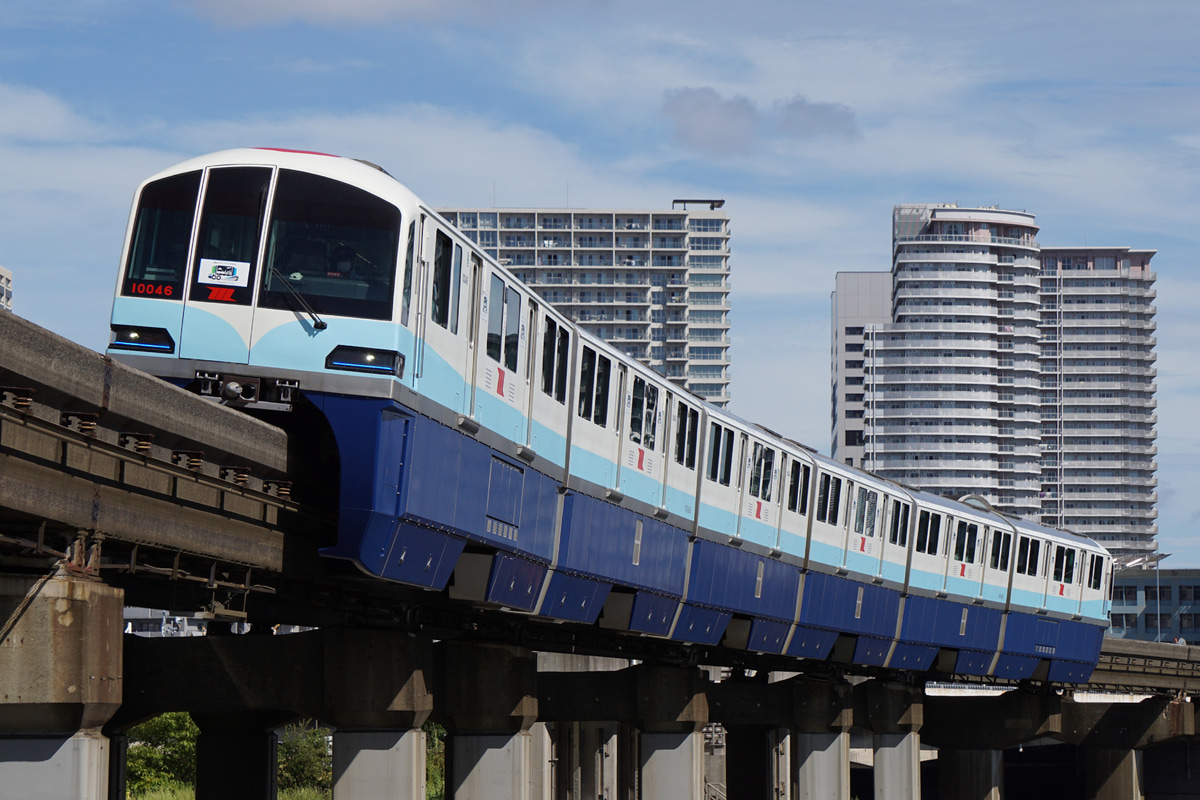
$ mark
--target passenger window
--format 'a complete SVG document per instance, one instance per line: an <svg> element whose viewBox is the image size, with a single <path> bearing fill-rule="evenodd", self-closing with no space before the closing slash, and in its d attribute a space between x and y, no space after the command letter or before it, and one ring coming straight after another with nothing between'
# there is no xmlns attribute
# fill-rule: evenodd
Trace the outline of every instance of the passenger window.
<svg viewBox="0 0 1200 800"><path fill-rule="evenodd" d="M430 317L434 323L444 328L448 328L449 320L452 268L454 248L449 237L441 231L437 231L433 269L430 312ZM459 255L461 260L461 248L459 248Z"/></svg>
<svg viewBox="0 0 1200 800"><path fill-rule="evenodd" d="M565 405L567 392L568 360L570 353L570 332L565 326L560 328L558 333L557 362L554 396L559 402Z"/></svg>
<svg viewBox="0 0 1200 800"><path fill-rule="evenodd" d="M461 302L462 272L462 259L463 251L461 246L455 244L451 279L450 300L450 329L452 333L457 334L459 325L459 314Z"/></svg>
<svg viewBox="0 0 1200 800"><path fill-rule="evenodd" d="M758 443L754 443L753 452L753 468L751 476L750 493L754 496L766 501L771 501L771 488L775 451Z"/></svg>
<svg viewBox="0 0 1200 800"><path fill-rule="evenodd" d="M732 476L732 468L734 437L734 433L732 429L725 428L717 423L712 423L708 475L709 480L729 487Z"/></svg>
<svg viewBox="0 0 1200 800"><path fill-rule="evenodd" d="M917 536L915 547L916 551L932 555L939 555L939 544L942 515L923 510L919 513Z"/></svg>
<svg viewBox="0 0 1200 800"><path fill-rule="evenodd" d="M592 412L594 385L595 353L590 347L584 347L582 353L579 392L579 416L585 419L592 420Z"/></svg>
<svg viewBox="0 0 1200 800"><path fill-rule="evenodd" d="M1089 588L1095 590L1099 590L1102 582L1102 576L1104 564L1104 559L1102 555L1091 554L1091 566L1088 584Z"/></svg>
<svg viewBox="0 0 1200 800"><path fill-rule="evenodd" d="M611 367L611 360L601 354L597 359L596 386L593 420L599 426L606 427L609 401L609 391Z"/></svg>
<svg viewBox="0 0 1200 800"><path fill-rule="evenodd" d="M640 377L635 376L633 381L630 422L630 438L634 443L642 444L645 448L653 450L655 446L656 420L656 412L658 389Z"/></svg>
<svg viewBox="0 0 1200 800"><path fill-rule="evenodd" d="M807 514L809 492L810 466L794 459L791 464L788 500L788 510L802 514Z"/></svg>
<svg viewBox="0 0 1200 800"><path fill-rule="evenodd" d="M411 302L412 279L415 254L415 222L409 224L408 235L408 241L406 249L406 263L402 289L401 323L407 326L409 322L409 313Z"/></svg>
<svg viewBox="0 0 1200 800"><path fill-rule="evenodd" d="M546 317L546 327L543 339L542 366L542 393L552 396L560 403L566 405L567 360L569 353L569 330L564 326L560 327L554 320Z"/></svg>
<svg viewBox="0 0 1200 800"><path fill-rule="evenodd" d="M607 357L598 356L591 347L584 347L582 353L579 398L579 416L589 420L604 428L607 424L607 419L611 362Z"/></svg>
<svg viewBox="0 0 1200 800"><path fill-rule="evenodd" d="M1039 573L1039 564L1040 542L1022 535L1019 540L1018 549L1017 572L1023 574L1036 577Z"/></svg>
<svg viewBox="0 0 1200 800"><path fill-rule="evenodd" d="M975 563L975 558L978 534L978 525L960 520L957 527L954 555L956 560L966 563Z"/></svg>
<svg viewBox="0 0 1200 800"><path fill-rule="evenodd" d="M837 525L840 500L840 495L842 480L823 472L820 482L817 503L817 510L816 521Z"/></svg>
<svg viewBox="0 0 1200 800"><path fill-rule="evenodd" d="M1073 583L1076 554L1076 549L1059 546L1056 549L1053 571L1053 580L1069 584Z"/></svg>
<svg viewBox="0 0 1200 800"><path fill-rule="evenodd" d="M873 537L878 493L859 486L857 496L858 501L855 516L855 533Z"/></svg>
<svg viewBox="0 0 1200 800"><path fill-rule="evenodd" d="M543 336L542 365L542 393L553 396L554 392L556 360L555 355L558 327L554 320L547 317L545 321L545 328Z"/></svg>
<svg viewBox="0 0 1200 800"><path fill-rule="evenodd" d="M503 308L506 287L501 279L497 275L492 275L488 300L488 327L486 347L487 356L498 363L502 361L502 344L504 327Z"/></svg>
<svg viewBox="0 0 1200 800"><path fill-rule="evenodd" d="M907 538L910 505L893 499L892 506L892 514L889 535L889 543L903 547L907 546Z"/></svg>
<svg viewBox="0 0 1200 800"><path fill-rule="evenodd" d="M508 370L516 373L518 366L520 331L521 297L518 291L513 287L508 287L505 294L505 307L506 331L504 345L504 363Z"/></svg>
<svg viewBox="0 0 1200 800"><path fill-rule="evenodd" d="M990 558L990 568L1003 571L1008 571L1011 542L1011 534L1007 532L993 530L993 534Z"/></svg>
<svg viewBox="0 0 1200 800"><path fill-rule="evenodd" d="M677 402L676 436L675 460L689 469L695 469L698 420L698 411L689 407L682 402Z"/></svg>

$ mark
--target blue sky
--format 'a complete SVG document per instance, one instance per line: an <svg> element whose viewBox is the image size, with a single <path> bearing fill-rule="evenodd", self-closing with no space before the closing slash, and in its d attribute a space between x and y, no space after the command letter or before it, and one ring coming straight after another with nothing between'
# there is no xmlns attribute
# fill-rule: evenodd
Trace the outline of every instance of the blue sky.
<svg viewBox="0 0 1200 800"><path fill-rule="evenodd" d="M1170 567L1200 566L1200 429L1194 411L1200 385L1200 277L1200 58L1194 46L1200 10L1195 2L844 2L840 3L571 0L57 0L7 0L0 8L0 264L15 272L17 313L81 343L102 349L131 192L144 177L183 158L227 147L263 145L334 152L379 163L434 205L542 205L662 207L678 196L724 197L733 223L734 411L827 451L829 436L829 298L835 271L889 268L891 207L899 202L954 202L1035 212L1043 245L1105 244L1158 249L1160 538Z"/></svg>

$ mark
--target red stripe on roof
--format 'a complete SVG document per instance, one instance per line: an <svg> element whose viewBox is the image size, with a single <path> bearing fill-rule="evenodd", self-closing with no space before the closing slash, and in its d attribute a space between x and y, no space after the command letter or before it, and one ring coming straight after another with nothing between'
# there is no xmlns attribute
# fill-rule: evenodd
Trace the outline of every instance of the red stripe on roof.
<svg viewBox="0 0 1200 800"><path fill-rule="evenodd" d="M331 157L341 157L331 154L314 151L281 148L265 147L257 147L256 149L260 149L279 152L316 155Z"/></svg>

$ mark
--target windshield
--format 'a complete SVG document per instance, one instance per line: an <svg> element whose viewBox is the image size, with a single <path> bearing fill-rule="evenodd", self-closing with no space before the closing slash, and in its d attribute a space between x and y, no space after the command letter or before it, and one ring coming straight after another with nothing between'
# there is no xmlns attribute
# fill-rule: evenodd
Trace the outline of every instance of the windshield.
<svg viewBox="0 0 1200 800"><path fill-rule="evenodd" d="M287 170L280 171L271 216L259 307L294 309L296 304L286 283L302 295L316 313L390 320L401 220L398 208L365 191L328 178Z"/></svg>

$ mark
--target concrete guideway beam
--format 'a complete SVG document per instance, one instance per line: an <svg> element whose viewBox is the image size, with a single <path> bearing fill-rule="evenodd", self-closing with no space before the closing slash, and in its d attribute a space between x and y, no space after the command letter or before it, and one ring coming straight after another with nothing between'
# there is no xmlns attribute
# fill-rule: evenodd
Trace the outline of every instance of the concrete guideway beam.
<svg viewBox="0 0 1200 800"><path fill-rule="evenodd" d="M0 340L6 345L0 349L0 384L26 386L37 390L38 399L71 410L99 414L105 422L126 423L157 433L159 443L185 442L197 445L211 457L219 456L281 474L287 470L287 439L282 430L194 395L63 338L11 313L0 316Z"/></svg>
<svg viewBox="0 0 1200 800"><path fill-rule="evenodd" d="M117 730L164 711L184 711L195 714L235 715L253 712L287 712L293 717L307 716L340 728L363 730L406 730L422 726L434 706L429 679L432 669L432 642L400 632L331 628L281 636L216 636L154 639L125 636L127 696L111 727Z"/></svg>
<svg viewBox="0 0 1200 800"><path fill-rule="evenodd" d="M1063 732L1062 708L1065 703L1060 696L1050 691L1032 692L1021 688L991 696L927 696L924 701L924 718L921 733L924 742L940 749L958 749L970 751L1003 750L1046 737L1055 737Z"/></svg>

